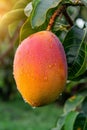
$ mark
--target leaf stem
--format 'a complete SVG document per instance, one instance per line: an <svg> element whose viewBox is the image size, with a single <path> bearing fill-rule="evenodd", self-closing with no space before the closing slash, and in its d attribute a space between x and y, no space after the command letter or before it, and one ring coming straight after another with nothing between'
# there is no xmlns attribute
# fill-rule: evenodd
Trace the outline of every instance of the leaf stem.
<svg viewBox="0 0 87 130"><path fill-rule="evenodd" d="M60 16L61 13L65 11L66 7L66 5L63 5L56 10L55 11L51 18L50 19L48 26L46 30L49 31L50 31L55 21L56 17Z"/></svg>

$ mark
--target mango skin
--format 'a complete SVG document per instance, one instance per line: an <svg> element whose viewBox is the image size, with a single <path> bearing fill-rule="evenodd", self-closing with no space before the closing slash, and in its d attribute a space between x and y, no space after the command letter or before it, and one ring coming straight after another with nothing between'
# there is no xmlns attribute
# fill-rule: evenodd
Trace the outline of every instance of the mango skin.
<svg viewBox="0 0 87 130"><path fill-rule="evenodd" d="M49 31L42 31L31 35L22 42L17 49L16 54L15 52L13 71L14 77L19 91L23 97L31 106L36 107L48 104L56 100L60 94L64 89L66 83L67 77L67 65L65 53L62 45L56 35Z"/></svg>

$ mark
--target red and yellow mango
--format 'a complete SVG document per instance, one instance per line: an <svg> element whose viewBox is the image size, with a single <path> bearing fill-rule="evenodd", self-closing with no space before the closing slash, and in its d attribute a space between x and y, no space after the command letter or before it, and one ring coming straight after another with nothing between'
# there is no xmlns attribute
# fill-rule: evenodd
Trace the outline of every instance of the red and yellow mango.
<svg viewBox="0 0 87 130"><path fill-rule="evenodd" d="M17 86L18 90L19 90L23 97L30 105L35 107L45 105L52 102L56 100L62 91L64 90L67 78L67 65L65 53L62 45L56 35L49 31L42 31L31 35L22 42L17 49L14 60L14 64L13 69L14 76Z"/></svg>

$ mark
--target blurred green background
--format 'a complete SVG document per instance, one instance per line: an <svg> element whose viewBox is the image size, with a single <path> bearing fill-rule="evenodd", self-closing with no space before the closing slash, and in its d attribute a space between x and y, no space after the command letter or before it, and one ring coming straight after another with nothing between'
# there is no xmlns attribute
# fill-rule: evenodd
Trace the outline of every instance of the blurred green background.
<svg viewBox="0 0 87 130"><path fill-rule="evenodd" d="M14 47L14 45L11 46L11 39L8 34L7 31L6 29L0 37L0 130L48 130L55 126L56 124L56 122L63 111L63 105L68 97L69 97L78 91L82 91L82 88L87 88L87 84L86 80L82 80L81 82L74 82L70 85L75 87L69 91L66 90L59 98L56 102L47 106L42 107L38 108L33 108L23 100L19 92L17 91L15 82L13 76L13 60L15 52L16 47L17 43ZM73 7L68 9L70 14L73 19L75 19L76 24L81 28L83 28L84 24L87 20L87 8L83 7L77 9L77 7ZM0 20L5 13L11 9L14 4L16 0L8 0L10 1L4 0L0 0ZM85 73L84 77L87 77L87 73ZM60 36L61 41L62 40L62 36Z"/></svg>

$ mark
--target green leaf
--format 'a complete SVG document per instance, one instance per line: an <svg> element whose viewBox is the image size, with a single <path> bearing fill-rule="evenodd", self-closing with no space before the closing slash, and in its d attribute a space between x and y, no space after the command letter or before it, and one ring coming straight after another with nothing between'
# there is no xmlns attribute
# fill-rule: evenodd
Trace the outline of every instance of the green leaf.
<svg viewBox="0 0 87 130"><path fill-rule="evenodd" d="M86 96L77 95L75 96L73 96L66 101L64 108L64 112L67 113L71 111L77 110L75 109L79 106L80 106L83 101L85 97Z"/></svg>
<svg viewBox="0 0 87 130"><path fill-rule="evenodd" d="M37 0L32 0L32 3L33 7L37 6L37 4L41 1L39 0L35 1Z"/></svg>
<svg viewBox="0 0 87 130"><path fill-rule="evenodd" d="M87 5L87 0L81 0L86 7Z"/></svg>
<svg viewBox="0 0 87 130"><path fill-rule="evenodd" d="M3 28L4 25L5 27L10 24L11 24L16 21L19 20L21 20L27 17L25 16L24 12L24 9L15 9L17 10L13 10L5 14L2 18L0 22L0 29L4 29Z"/></svg>
<svg viewBox="0 0 87 130"><path fill-rule="evenodd" d="M77 116L74 126L74 130L87 130L87 119L85 115L83 114L85 113L81 113Z"/></svg>
<svg viewBox="0 0 87 130"><path fill-rule="evenodd" d="M20 21L15 21L15 22L9 25L8 28L9 34L11 38L14 34L18 26L19 22Z"/></svg>
<svg viewBox="0 0 87 130"><path fill-rule="evenodd" d="M70 6L70 8L69 6L67 10L70 17L73 21L76 20L77 16L78 18L80 8L78 7L80 6L74 7L75 6ZM72 4L72 3L71 2L71 4Z"/></svg>
<svg viewBox="0 0 87 130"><path fill-rule="evenodd" d="M27 17L29 17L31 13L33 8L32 7L32 2L31 2L25 7L24 12Z"/></svg>
<svg viewBox="0 0 87 130"><path fill-rule="evenodd" d="M46 19L46 15L49 9L54 8L57 6L58 6L58 4L63 0L36 0L38 1L33 0L33 9L32 13L31 24L33 28L41 26L45 21Z"/></svg>
<svg viewBox="0 0 87 130"><path fill-rule="evenodd" d="M71 29L67 34L63 42L64 47L67 59L68 65L68 78L70 79L74 79L83 73L86 69L86 43L87 41L85 39L87 30L82 30L78 28L75 26L71 28Z"/></svg>
<svg viewBox="0 0 87 130"><path fill-rule="evenodd" d="M53 127L52 130L61 130L63 127L65 123L66 115L67 114L63 115L59 118L59 119L57 123L57 125L54 129Z"/></svg>
<svg viewBox="0 0 87 130"><path fill-rule="evenodd" d="M27 19L21 28L20 33L20 42L29 36L34 33L45 29L47 25L47 23L43 24L44 25L37 28L33 29L30 22L30 17L28 18Z"/></svg>
<svg viewBox="0 0 87 130"><path fill-rule="evenodd" d="M82 105L82 109L86 116L87 118L87 97L86 97L83 102Z"/></svg>
<svg viewBox="0 0 87 130"><path fill-rule="evenodd" d="M17 1L13 8L14 9L18 9L23 8L21 9L25 8L28 3L32 1L33 0L18 0L18 3Z"/></svg>
<svg viewBox="0 0 87 130"><path fill-rule="evenodd" d="M30 35L38 31L36 29L32 29L30 22L30 16L25 22L21 28L20 33L20 42Z"/></svg>
<svg viewBox="0 0 87 130"><path fill-rule="evenodd" d="M64 127L65 129L63 130L73 130L74 125L76 118L79 113L75 111L72 111L69 113L68 114L66 117Z"/></svg>

